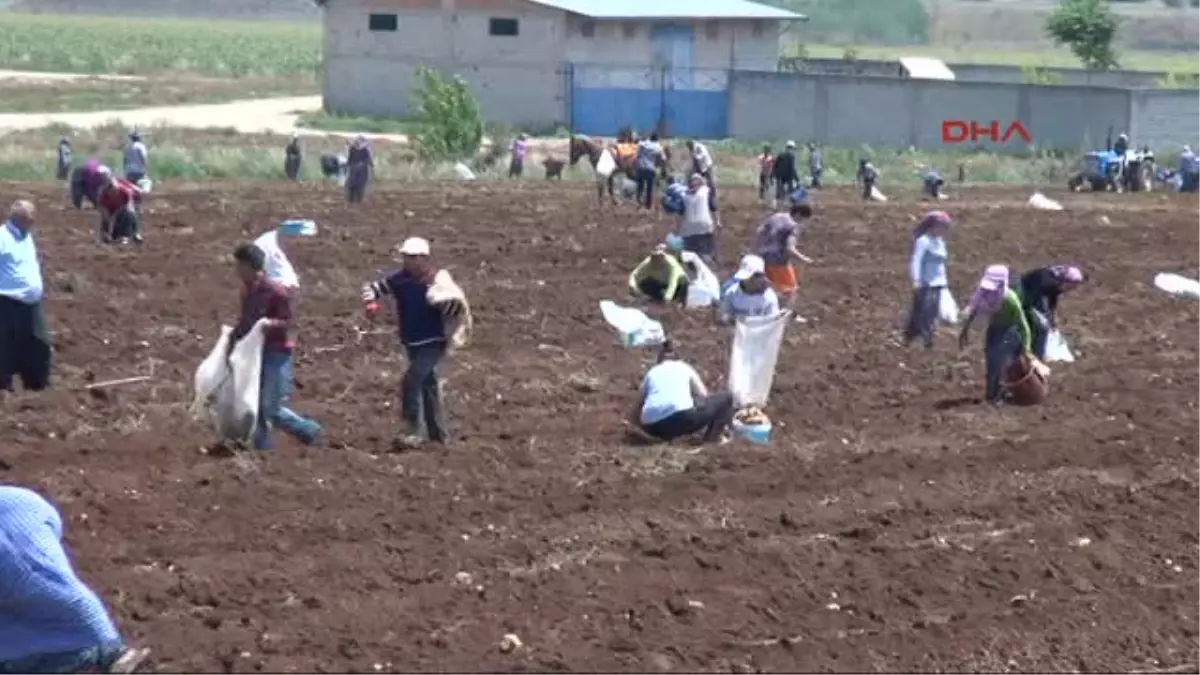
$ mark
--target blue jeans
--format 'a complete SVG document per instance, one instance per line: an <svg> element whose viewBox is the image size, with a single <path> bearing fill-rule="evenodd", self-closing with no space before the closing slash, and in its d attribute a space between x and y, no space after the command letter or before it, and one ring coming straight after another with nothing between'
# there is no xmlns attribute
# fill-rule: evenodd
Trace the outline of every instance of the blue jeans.
<svg viewBox="0 0 1200 675"><path fill-rule="evenodd" d="M106 673L125 650L120 642L90 647L68 652L35 655L0 663L0 674L26 673L30 674L53 673Z"/></svg>
<svg viewBox="0 0 1200 675"><path fill-rule="evenodd" d="M447 435L443 414L438 366L446 350L446 344L442 342L406 347L409 365L402 382L401 393L401 414L410 434L419 436L423 421L425 436L428 440L438 443L446 443Z"/></svg>
<svg viewBox="0 0 1200 675"><path fill-rule="evenodd" d="M1001 401L1004 393L1002 384L1004 373L1010 363L1021 355L1021 346L1019 329L1014 325L991 324L987 330L985 340L986 385L985 394L988 402L996 402Z"/></svg>
<svg viewBox="0 0 1200 675"><path fill-rule="evenodd" d="M270 433L272 428L277 426L305 444L312 444L322 432L319 424L292 411L287 405L291 396L293 375L291 354L265 352L263 356L260 390L260 403L259 414L253 439L254 449L259 450L269 450L272 446Z"/></svg>

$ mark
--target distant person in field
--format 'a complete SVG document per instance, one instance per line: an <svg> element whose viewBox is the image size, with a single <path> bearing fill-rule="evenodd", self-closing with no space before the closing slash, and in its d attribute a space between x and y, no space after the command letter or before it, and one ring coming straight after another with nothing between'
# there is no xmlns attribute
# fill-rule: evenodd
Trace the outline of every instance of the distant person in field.
<svg viewBox="0 0 1200 675"><path fill-rule="evenodd" d="M775 158L770 144L764 144L763 151L758 157L759 175L759 188L758 195L760 200L765 200L772 185L773 181L773 170Z"/></svg>
<svg viewBox="0 0 1200 675"><path fill-rule="evenodd" d="M117 178L110 174L105 185L100 191L98 198L98 205L101 216L99 230L99 238L102 243L114 242L120 244L127 244L131 242L141 243L143 239L140 229L140 216L138 207L141 196L141 190L130 181Z"/></svg>
<svg viewBox="0 0 1200 675"><path fill-rule="evenodd" d="M62 137L59 142L57 150L56 178L59 180L68 180L71 167L72 149L69 141L66 137Z"/></svg>
<svg viewBox="0 0 1200 675"><path fill-rule="evenodd" d="M798 238L802 231L801 222L812 217L813 211L805 188L797 188L789 197L789 209L772 214L758 226L752 249L765 262L764 273L784 308L792 309L798 292L798 275L795 263L813 263L812 259L800 252L798 248Z"/></svg>
<svg viewBox="0 0 1200 675"><path fill-rule="evenodd" d="M76 574L63 543L63 519L55 507L38 493L13 485L1 485L0 490L0 652L0 673L133 673L147 656L148 650L126 648L103 602Z"/></svg>
<svg viewBox="0 0 1200 675"><path fill-rule="evenodd" d="M879 176L879 172L868 159L860 159L856 180L860 183L862 190L862 199L869 200L874 192Z"/></svg>
<svg viewBox="0 0 1200 675"><path fill-rule="evenodd" d="M508 174L509 178L521 178L528 148L528 136L524 133L520 133L513 141L510 149L511 155L510 165Z"/></svg>
<svg viewBox="0 0 1200 675"><path fill-rule="evenodd" d="M797 171L795 151L797 146L795 142L788 140L784 150L775 157L772 168L772 174L776 187L775 199L776 203L783 202L786 197L799 187L800 179Z"/></svg>
<svg viewBox="0 0 1200 675"><path fill-rule="evenodd" d="M111 169L103 164L99 160L92 158L72 170L70 179L72 204L78 209L82 208L83 201L85 197L93 207L97 205L99 192L111 175Z"/></svg>
<svg viewBox="0 0 1200 675"><path fill-rule="evenodd" d="M909 265L909 272L913 290L911 305L904 333L905 346L911 344L914 340L921 339L926 349L933 349L935 330L939 319L942 297L948 287L947 261L949 252L945 241L953 221L947 212L938 210L926 213L914 231L914 239Z"/></svg>
<svg viewBox="0 0 1200 675"><path fill-rule="evenodd" d="M819 189L822 187L821 178L823 171L823 160L822 151L816 142L808 142L809 158L810 180L810 188Z"/></svg>
<svg viewBox="0 0 1200 675"><path fill-rule="evenodd" d="M364 135L359 135L348 148L347 160L346 197L349 203L360 203L364 200L367 188L374 171L373 155L367 139Z"/></svg>
<svg viewBox="0 0 1200 675"><path fill-rule="evenodd" d="M43 390L49 386L51 370L51 344L42 307L44 284L32 230L35 222L35 209L31 202L22 200L12 204L7 221L0 225L0 391L13 391L15 377L19 376L25 390ZM0 617L10 599L0 587ZM5 636L3 622L0 618L0 643ZM0 584L7 575L0 569Z"/></svg>
<svg viewBox="0 0 1200 675"><path fill-rule="evenodd" d="M1200 191L1200 160L1190 147L1185 145L1182 150L1179 157L1180 171L1181 178L1179 192L1194 193Z"/></svg>
<svg viewBox="0 0 1200 675"><path fill-rule="evenodd" d="M298 180L300 170L302 161L302 150L299 141L298 134L293 132L289 142L285 148L285 165L284 163L285 174L288 180L294 181Z"/></svg>
<svg viewBox="0 0 1200 675"><path fill-rule="evenodd" d="M148 174L148 152L139 132L135 131L130 134L128 143L125 148L123 155L125 179L131 183L137 184Z"/></svg>
<svg viewBox="0 0 1200 675"><path fill-rule="evenodd" d="M923 191L923 197L934 200L941 200L941 189L945 182L939 172L934 169L930 169L924 175L922 179Z"/></svg>

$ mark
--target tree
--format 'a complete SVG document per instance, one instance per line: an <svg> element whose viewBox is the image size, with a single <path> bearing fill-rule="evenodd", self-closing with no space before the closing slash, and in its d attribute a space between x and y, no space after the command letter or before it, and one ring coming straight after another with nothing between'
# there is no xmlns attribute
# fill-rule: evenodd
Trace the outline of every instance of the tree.
<svg viewBox="0 0 1200 675"><path fill-rule="evenodd" d="M1064 0L1054 11L1047 21L1046 30L1058 45L1067 45L1088 70L1107 70L1119 66L1113 43L1119 26L1119 21L1105 0Z"/></svg>
<svg viewBox="0 0 1200 675"><path fill-rule="evenodd" d="M479 105L465 80L457 75L447 78L437 71L422 67L417 72L417 83L412 92L416 105L416 117L421 127L416 140L419 153L426 160L464 159L473 156L478 150L483 138L483 120Z"/></svg>

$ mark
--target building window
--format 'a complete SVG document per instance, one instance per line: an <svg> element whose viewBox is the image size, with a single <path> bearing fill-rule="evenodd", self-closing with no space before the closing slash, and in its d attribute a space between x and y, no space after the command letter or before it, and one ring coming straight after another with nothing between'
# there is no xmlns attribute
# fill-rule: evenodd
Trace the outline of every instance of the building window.
<svg viewBox="0 0 1200 675"><path fill-rule="evenodd" d="M507 18L491 18L489 21L489 35L510 37L519 35L519 23L517 19Z"/></svg>
<svg viewBox="0 0 1200 675"><path fill-rule="evenodd" d="M632 22L628 22L623 24L622 28L624 37L628 39L636 38L637 33L638 25Z"/></svg>
<svg viewBox="0 0 1200 675"><path fill-rule="evenodd" d="M706 37L711 40L718 39L720 32L720 23L717 21L707 21L705 27Z"/></svg>
<svg viewBox="0 0 1200 675"><path fill-rule="evenodd" d="M765 33L766 28L765 21L758 20L753 22L752 27L752 33L754 37L762 37Z"/></svg>
<svg viewBox="0 0 1200 675"><path fill-rule="evenodd" d="M591 38L595 36L596 29L596 25L594 21L587 20L580 23L580 35L587 38Z"/></svg>
<svg viewBox="0 0 1200 675"><path fill-rule="evenodd" d="M397 14L370 13L368 17L368 25L369 31L376 32L395 32L398 28L398 19Z"/></svg>

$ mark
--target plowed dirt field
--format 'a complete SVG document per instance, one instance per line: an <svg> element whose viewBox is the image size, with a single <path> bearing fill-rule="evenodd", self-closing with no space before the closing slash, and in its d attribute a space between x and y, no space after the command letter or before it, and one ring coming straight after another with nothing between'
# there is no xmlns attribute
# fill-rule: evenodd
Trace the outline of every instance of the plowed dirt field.
<svg viewBox="0 0 1200 675"><path fill-rule="evenodd" d="M92 243L93 214L66 209L60 186L7 185L9 195L32 194L42 207L37 233L48 284L47 309L57 351L53 391L9 397L0 418L0 480L37 488L61 507L79 573L107 600L130 642L151 647L159 671L719 671L1120 671L1197 663L1197 303L1170 298L1150 285L1159 270L1195 276L1198 263L1197 202L1176 196L1058 196L1069 210L1043 213L1024 206L1027 190L965 189L946 205L957 221L949 239L952 283L961 302L986 264L1005 261L1020 271L1049 262L1079 262L1092 282L1062 302L1063 328L1080 359L1053 367L1051 399L1041 407L992 409L982 404L982 332L964 352L945 328L933 353L899 347L895 330L910 292L905 272L916 200L865 205L847 190L816 195L818 214L800 244L817 262L801 271L803 323L789 327L769 410L778 425L771 446L645 446L629 442L624 423L651 353L622 350L598 313L600 299L627 302L625 275L669 225L626 209L602 214L586 185L418 184L375 191L359 209L343 205L336 190L292 185L168 185L148 201L147 242L138 252L103 249ZM209 457L209 432L187 418L192 373L238 305L230 251L286 217L314 217L321 235L288 243L302 281L295 407L327 424L332 447L306 452L287 441L262 459ZM386 452L398 424L398 381L404 365L390 318L366 326L359 286L390 266L393 246L411 234L431 238L435 255L464 284L476 313L476 340L443 368L454 441L446 451ZM660 312L684 353L715 386L726 371L729 336L705 312ZM728 274L764 211L749 192L723 191L722 274ZM152 380L89 394L85 383L141 375ZM525 646L503 654L498 645L506 633L518 634Z"/></svg>

